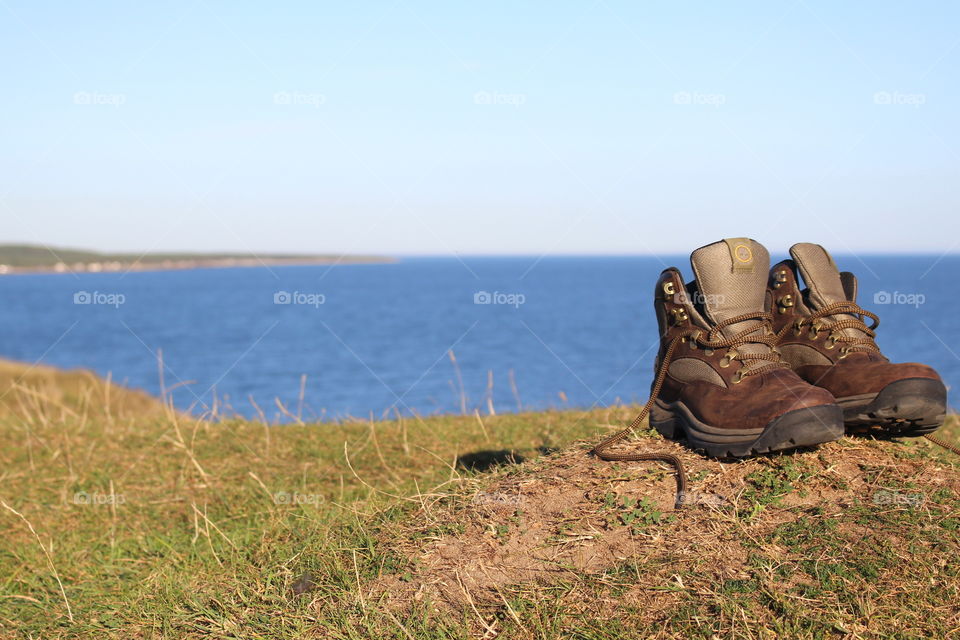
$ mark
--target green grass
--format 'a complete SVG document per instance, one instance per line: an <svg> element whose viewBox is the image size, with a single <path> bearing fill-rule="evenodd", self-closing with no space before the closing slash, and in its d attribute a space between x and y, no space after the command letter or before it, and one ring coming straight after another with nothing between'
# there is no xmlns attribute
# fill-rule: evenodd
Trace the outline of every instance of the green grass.
<svg viewBox="0 0 960 640"><path fill-rule="evenodd" d="M0 638L468 638L483 632L474 610L435 612L426 599L397 610L384 604L369 586L390 576L407 583L419 576L421 560L404 548L464 533L466 522L448 518L423 531L407 525L418 517L421 495L437 496L438 504L463 505L475 487L514 475L549 473L551 457L484 473L456 467L457 456L484 450L513 450L527 457L597 435L634 413L632 408L475 417L448 416L369 423L363 421L275 427L239 420L209 423L175 414L145 396L106 385L84 372L63 373L0 365L0 612ZM867 503L842 509L789 504L810 485L843 492L814 453L769 458L730 467L743 473L741 501L730 509L691 509L679 514L663 513L646 500L598 499L597 510L615 526L658 539L662 550L576 581L512 585L503 592L504 607L482 611L505 638L720 637L936 637L958 628L960 505L952 484L928 485L922 476L896 473L898 464L938 465L956 479L956 459L922 442L833 445L837 461L867 449L879 486L901 479L926 498L921 507L878 509ZM694 530L704 545L735 549L736 576L718 574L716 556L695 554L671 541ZM497 525L496 537L505 540L535 517L535 505L515 509ZM712 461L690 475L698 482L721 477ZM624 474L651 472L625 464ZM670 480L654 467L651 479ZM955 422L948 437L958 439Z"/></svg>

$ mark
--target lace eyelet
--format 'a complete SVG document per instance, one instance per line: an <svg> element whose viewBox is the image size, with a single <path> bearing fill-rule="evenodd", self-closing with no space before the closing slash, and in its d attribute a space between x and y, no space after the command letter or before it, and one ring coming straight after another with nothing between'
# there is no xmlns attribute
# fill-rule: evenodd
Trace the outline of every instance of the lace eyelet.
<svg viewBox="0 0 960 640"><path fill-rule="evenodd" d="M709 357L714 355L714 349L708 347L704 349L704 355Z"/></svg>
<svg viewBox="0 0 960 640"><path fill-rule="evenodd" d="M738 384L742 381L744 376L743 371L743 369L739 369L734 375L732 379L732 383L734 384Z"/></svg>
<svg viewBox="0 0 960 640"><path fill-rule="evenodd" d="M783 296L777 301L778 307L778 313L784 314L788 312L790 308L794 306L793 296L789 294Z"/></svg>

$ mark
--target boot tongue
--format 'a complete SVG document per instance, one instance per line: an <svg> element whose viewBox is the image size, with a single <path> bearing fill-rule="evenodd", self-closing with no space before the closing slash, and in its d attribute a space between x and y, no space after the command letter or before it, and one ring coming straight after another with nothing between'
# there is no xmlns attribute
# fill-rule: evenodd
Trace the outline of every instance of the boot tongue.
<svg viewBox="0 0 960 640"><path fill-rule="evenodd" d="M769 266L769 254L761 244L749 238L731 238L710 244L695 250L691 255L691 263L702 299L698 301L704 310L707 317L714 324L745 313L765 311L765 295ZM725 333L731 335L756 322L752 320L730 326Z"/></svg>
<svg viewBox="0 0 960 640"><path fill-rule="evenodd" d="M790 248L790 253L795 262L808 290L806 303L813 311L817 311L832 303L849 301L854 302L847 295L838 268L830 255L822 246L811 243L797 243ZM870 337L858 329L848 327L840 330L841 334L855 338ZM830 321L855 320L855 316L847 314L831 314Z"/></svg>
<svg viewBox="0 0 960 640"><path fill-rule="evenodd" d="M765 310L766 283L769 269L769 254L762 245L749 238L733 238L723 240L697 249L691 255L691 264L696 278L698 293L701 297L696 303L704 310L704 314L711 325L745 313L761 312ZM729 325L722 330L723 337L728 338L751 327L761 328L759 320L748 320ZM766 344L749 342L737 348L743 354L763 354L772 351ZM769 363L762 360L748 361L744 363L745 370L761 367ZM762 335L758 332L752 335Z"/></svg>
<svg viewBox="0 0 960 640"><path fill-rule="evenodd" d="M818 310L832 303L848 301L839 272L831 256L822 246L810 243L799 243L792 246L789 252L797 265L804 282L809 290L809 302L814 310Z"/></svg>

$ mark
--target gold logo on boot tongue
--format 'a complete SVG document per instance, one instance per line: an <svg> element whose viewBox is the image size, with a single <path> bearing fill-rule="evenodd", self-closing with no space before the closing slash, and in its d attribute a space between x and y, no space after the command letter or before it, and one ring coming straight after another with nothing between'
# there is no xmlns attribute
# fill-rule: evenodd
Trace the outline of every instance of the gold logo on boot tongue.
<svg viewBox="0 0 960 640"><path fill-rule="evenodd" d="M748 241L746 238L735 238L725 240L731 255L732 269L732 273L754 273L753 253Z"/></svg>

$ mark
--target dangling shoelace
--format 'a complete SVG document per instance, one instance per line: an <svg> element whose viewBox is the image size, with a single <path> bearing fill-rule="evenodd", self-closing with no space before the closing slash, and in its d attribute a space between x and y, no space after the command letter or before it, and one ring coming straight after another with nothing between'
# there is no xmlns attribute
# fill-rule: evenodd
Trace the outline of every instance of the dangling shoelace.
<svg viewBox="0 0 960 640"><path fill-rule="evenodd" d="M662 461L671 464L676 471L677 493L675 504L678 509L683 505L687 487L687 478L682 462L677 456L667 453L620 453L608 452L609 448L623 440L642 423L649 413L661 389L677 347L682 342L690 340L707 349L730 348L724 358L729 362L735 359L745 364L736 374L736 383L745 377L778 368L788 367L775 348L778 338L772 327L772 315L767 312L751 312L723 320L707 331L691 328L674 337L669 344L662 360L649 398L640 413L627 427L603 440L591 450L592 454L604 461ZM761 321L727 338L718 337L723 329L731 325L750 320ZM762 353L742 353L735 350L749 343L761 344L769 346L771 351ZM750 361L770 361L758 367L746 368ZM757 334L761 329L763 334Z"/></svg>

